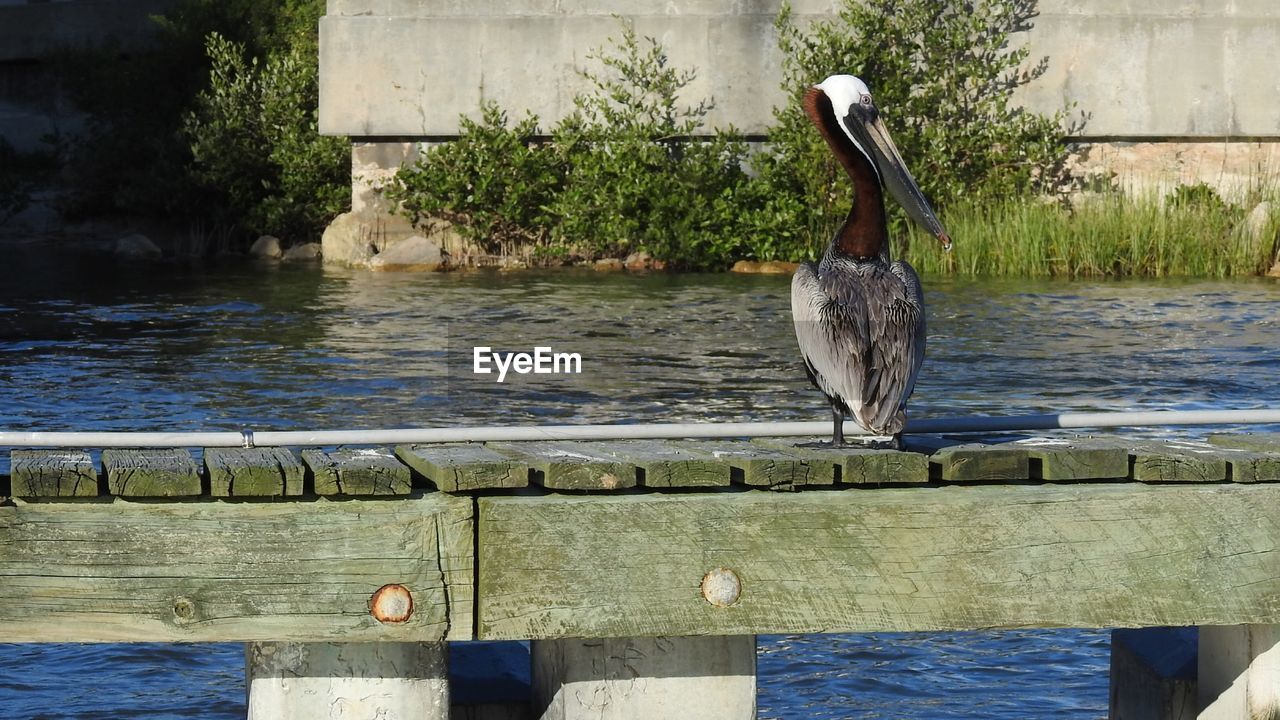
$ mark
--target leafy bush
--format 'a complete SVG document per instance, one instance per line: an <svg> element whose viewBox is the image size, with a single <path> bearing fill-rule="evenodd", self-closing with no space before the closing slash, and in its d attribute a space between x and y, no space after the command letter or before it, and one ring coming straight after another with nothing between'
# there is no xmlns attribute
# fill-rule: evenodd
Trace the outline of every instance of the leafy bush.
<svg viewBox="0 0 1280 720"><path fill-rule="evenodd" d="M552 129L549 140L536 139L538 120L531 115L513 127L496 105L484 105L480 123L463 118L460 139L427 150L416 163L401 170L388 192L416 222L432 215L456 222L464 232L496 249L524 242L550 254L622 255L641 250L684 267L712 267L725 264L739 251L744 223L740 215L763 190L742 168L749 152L743 138L727 131L702 141L691 137L702 130L710 100L684 107L677 97L694 78L693 72L671 68L663 48L651 37L642 42L628 25L611 53L594 53L605 69L599 74L587 74L594 91L575 97L575 112Z"/></svg>
<svg viewBox="0 0 1280 720"><path fill-rule="evenodd" d="M207 38L207 53L212 62L210 87L197 94L193 108L183 116L182 135L189 141L192 157L191 176L204 195L212 198L222 221L242 228L246 234L269 233L294 241L316 238L327 223L344 209L349 197L349 145L345 138L319 136L317 125L318 76L311 48L295 44L268 55L265 62L246 58L244 47L215 33Z"/></svg>
<svg viewBox="0 0 1280 720"><path fill-rule="evenodd" d="M492 252L511 252L520 245L544 247L554 222L547 208L564 179L564 164L545 142L537 139L537 118L530 115L513 126L495 102L482 105L480 122L462 117L459 138L427 150L414 165L402 169L386 191L415 224L433 216L451 221L465 235Z"/></svg>

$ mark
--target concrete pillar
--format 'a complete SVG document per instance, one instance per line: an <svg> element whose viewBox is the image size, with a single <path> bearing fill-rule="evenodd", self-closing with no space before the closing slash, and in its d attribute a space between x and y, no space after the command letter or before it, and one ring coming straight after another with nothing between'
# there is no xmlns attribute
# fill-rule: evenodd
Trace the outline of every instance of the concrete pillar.
<svg viewBox="0 0 1280 720"><path fill-rule="evenodd" d="M755 636L730 636L553 640L532 642L532 676L536 716L544 720L664 720L668 718L685 717L707 720L750 720L756 716L756 672Z"/></svg>
<svg viewBox="0 0 1280 720"><path fill-rule="evenodd" d="M1241 625L1237 626L1203 626L1199 628L1198 678L1198 703L1200 720L1280 720L1280 625Z"/></svg>
<svg viewBox="0 0 1280 720"><path fill-rule="evenodd" d="M382 642L378 643L280 643L249 643L246 647L246 680L249 720L379 719L384 720L448 720L449 698L445 643Z"/></svg>

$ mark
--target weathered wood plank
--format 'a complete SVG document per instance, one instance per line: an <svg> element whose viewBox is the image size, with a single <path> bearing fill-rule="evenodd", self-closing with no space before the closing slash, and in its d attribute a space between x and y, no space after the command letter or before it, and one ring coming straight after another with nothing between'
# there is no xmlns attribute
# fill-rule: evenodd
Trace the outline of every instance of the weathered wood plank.
<svg viewBox="0 0 1280 720"><path fill-rule="evenodd" d="M1029 468L1030 480L1061 481L1107 479L1128 479L1130 469L1130 458L1127 444L1117 440L1074 437L1060 438L1035 437L1013 441L1013 445L1027 451L1030 462Z"/></svg>
<svg viewBox="0 0 1280 720"><path fill-rule="evenodd" d="M276 447L260 447L256 448L207 448L203 451L205 467L210 481L210 494L215 497L280 496L302 495L303 490L304 466L288 449Z"/></svg>
<svg viewBox="0 0 1280 720"><path fill-rule="evenodd" d="M479 444L466 443L399 445L394 452L399 459L429 481L438 489L447 492L461 492L499 488L517 488L528 486L528 471L526 467L513 461L510 457Z"/></svg>
<svg viewBox="0 0 1280 720"><path fill-rule="evenodd" d="M1227 480L1227 463L1223 453L1206 443L1179 441L1160 442L1156 441L1133 441L1130 446L1131 468L1131 479L1143 482L1218 482Z"/></svg>
<svg viewBox="0 0 1280 720"><path fill-rule="evenodd" d="M661 488L728 486L732 480L729 466L712 455L695 448L661 440L624 440L591 443L592 449L633 465L637 470L637 484L648 487Z"/></svg>
<svg viewBox="0 0 1280 720"><path fill-rule="evenodd" d="M1063 485L995 485L881 489L863 492L778 494L765 492L595 497L479 498L479 636L486 639L818 632L915 631L1009 627L1099 627L1280 622L1280 485L1150 485L1133 483ZM719 567L732 571L740 581L740 599L723 607L712 606L699 592L703 576Z"/></svg>
<svg viewBox="0 0 1280 720"><path fill-rule="evenodd" d="M98 492L98 476L97 469L89 453L83 450L49 450L15 449L10 453L11 469L11 494L16 497L77 497L96 496Z"/></svg>
<svg viewBox="0 0 1280 720"><path fill-rule="evenodd" d="M1208 438L1208 442L1215 446L1260 452L1280 452L1280 432L1260 433L1213 433Z"/></svg>
<svg viewBox="0 0 1280 720"><path fill-rule="evenodd" d="M530 482L551 489L580 490L611 490L634 487L637 483L637 468L633 463L597 450L594 443L563 441L548 442L491 443L487 446L510 457L528 467Z"/></svg>
<svg viewBox="0 0 1280 720"><path fill-rule="evenodd" d="M1256 434L1215 434L1209 436L1208 441L1213 446L1222 448L1228 463L1230 479L1235 482L1280 482L1280 433L1258 433Z"/></svg>
<svg viewBox="0 0 1280 720"><path fill-rule="evenodd" d="M472 505L469 498L433 493L390 502L352 499L262 503L192 502L176 503L132 502L122 499L83 503L23 503L0 507L0 634L9 642L182 641L355 641L469 639L471 632ZM388 583L408 588L415 608L407 622L381 624L369 612L372 594Z"/></svg>
<svg viewBox="0 0 1280 720"><path fill-rule="evenodd" d="M789 490L809 484L820 484L821 465L789 451L748 441L718 440L702 441L679 441L677 444L712 456L728 466L731 482L754 487L764 487L779 490ZM826 484L831 484L832 471L829 466L826 470Z"/></svg>
<svg viewBox="0 0 1280 720"><path fill-rule="evenodd" d="M403 464L386 448L371 448L341 448L331 451L316 449L306 449L301 452L302 460L310 471L314 480L314 492L319 495L405 495L412 491L410 468Z"/></svg>
<svg viewBox="0 0 1280 720"><path fill-rule="evenodd" d="M1030 458L1027 450L1009 443L997 444L928 436L912 436L907 439L907 449L929 455L930 475L932 479L950 482L981 482L1030 480Z"/></svg>
<svg viewBox="0 0 1280 720"><path fill-rule="evenodd" d="M109 494L125 497L154 497L197 496L201 494L201 481L198 466L188 450L179 448L164 449L105 449L102 454L102 462Z"/></svg>
<svg viewBox="0 0 1280 720"><path fill-rule="evenodd" d="M754 438L750 442L765 448L780 450L794 455L810 465L810 472L806 477L805 485L833 485L842 474L845 457L841 451L828 447L823 447L813 441L800 438Z"/></svg>
<svg viewBox="0 0 1280 720"><path fill-rule="evenodd" d="M832 484L837 481L841 484L867 486L871 485L928 483L929 479L928 458L921 453L859 447L855 445L838 448L834 448L802 439L788 438L762 438L752 441L767 447L779 448L796 454L824 468L831 467L830 480L826 472L819 473L815 484Z"/></svg>

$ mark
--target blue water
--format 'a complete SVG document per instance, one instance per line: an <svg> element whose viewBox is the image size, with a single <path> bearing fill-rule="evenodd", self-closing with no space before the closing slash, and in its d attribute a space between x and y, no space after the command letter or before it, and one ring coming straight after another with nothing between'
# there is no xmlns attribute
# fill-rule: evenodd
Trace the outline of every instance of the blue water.
<svg viewBox="0 0 1280 720"><path fill-rule="evenodd" d="M827 410L803 377L790 326L786 278L709 275L605 276L587 273L423 276L240 266L141 270L84 260L0 255L0 425L5 429L293 429L583 422L826 419ZM1277 306L1280 285L1269 281L1173 282L950 281L929 280L929 353L911 408L912 415L1146 409L1280 406ZM965 633L779 636L760 638L760 718L1098 718L1107 715L1108 632L1093 629ZM240 645L0 645L0 718L235 718L244 714L243 655ZM581 377L477 383L463 370L476 343L511 349L543 344L584 355Z"/></svg>

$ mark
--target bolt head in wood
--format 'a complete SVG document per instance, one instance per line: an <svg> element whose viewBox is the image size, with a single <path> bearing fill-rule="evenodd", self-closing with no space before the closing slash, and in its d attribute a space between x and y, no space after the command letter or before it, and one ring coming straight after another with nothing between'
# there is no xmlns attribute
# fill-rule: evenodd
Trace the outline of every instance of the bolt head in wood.
<svg viewBox="0 0 1280 720"><path fill-rule="evenodd" d="M389 584L381 587L370 597L370 611L373 617L381 623L388 624L402 623L408 620L413 612L413 600L410 591L404 586L397 584Z"/></svg>
<svg viewBox="0 0 1280 720"><path fill-rule="evenodd" d="M701 584L702 595L706 601L716 607L727 607L737 602L741 592L741 582L737 575L731 570L724 568L715 568L705 574Z"/></svg>

